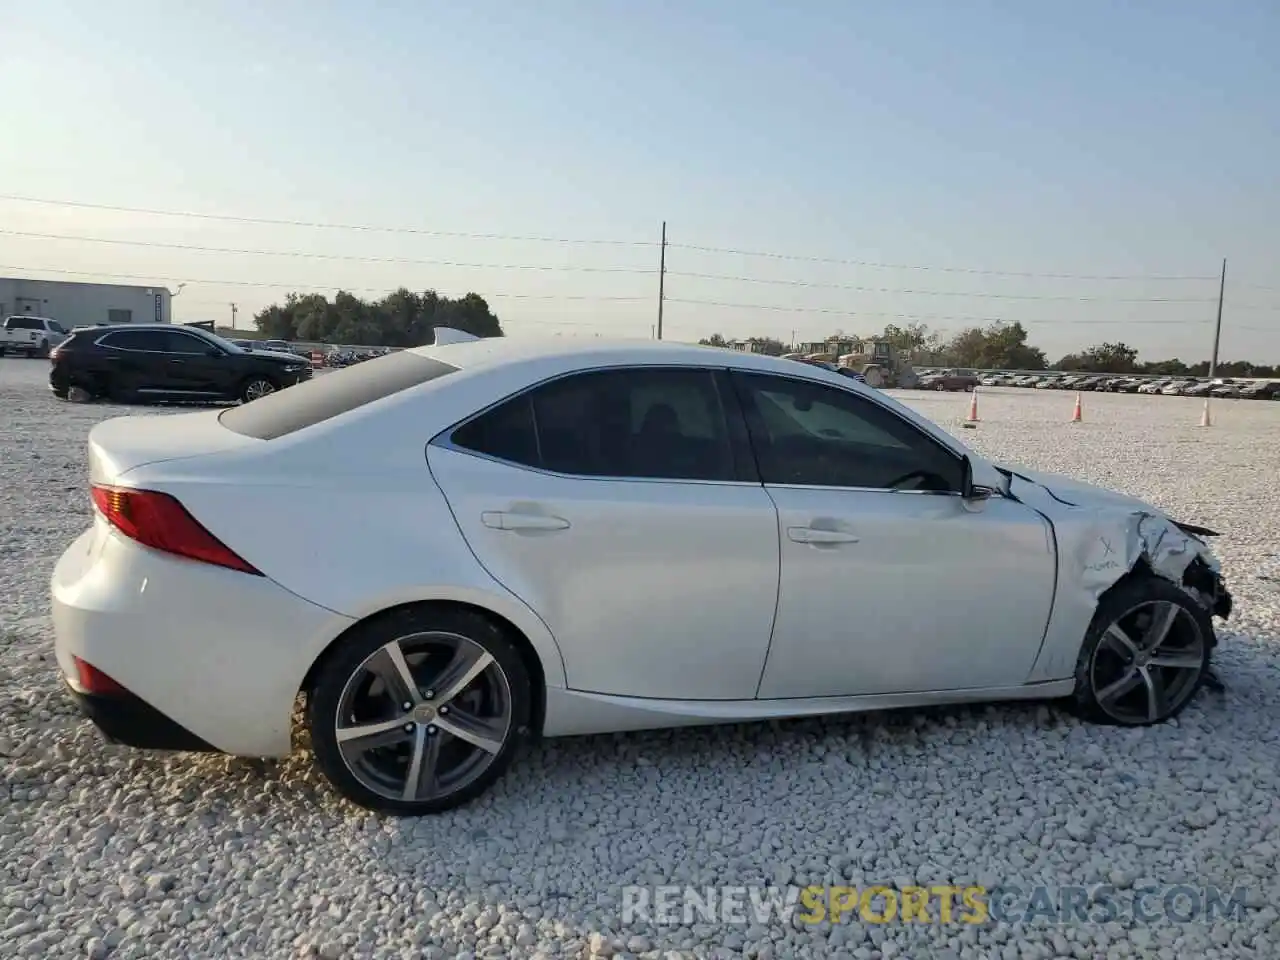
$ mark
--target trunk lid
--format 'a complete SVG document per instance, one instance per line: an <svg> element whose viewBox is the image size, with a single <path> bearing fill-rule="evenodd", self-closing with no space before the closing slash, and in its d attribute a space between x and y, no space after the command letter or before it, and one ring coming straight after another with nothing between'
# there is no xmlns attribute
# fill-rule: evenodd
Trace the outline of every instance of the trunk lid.
<svg viewBox="0 0 1280 960"><path fill-rule="evenodd" d="M104 421L91 429L88 439L90 481L96 483L112 483L137 467L149 464L221 453L255 445L262 442L223 428L218 421L220 409L181 414L159 414L126 416Z"/></svg>

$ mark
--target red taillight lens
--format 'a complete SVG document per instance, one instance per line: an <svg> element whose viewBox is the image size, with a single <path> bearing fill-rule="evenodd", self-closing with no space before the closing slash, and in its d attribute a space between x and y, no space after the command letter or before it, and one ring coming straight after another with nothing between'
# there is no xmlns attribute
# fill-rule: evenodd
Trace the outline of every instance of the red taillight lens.
<svg viewBox="0 0 1280 960"><path fill-rule="evenodd" d="M116 696L128 693L126 689L115 680L93 666L77 657L73 657L76 669L76 678L82 691L89 694L107 696Z"/></svg>
<svg viewBox="0 0 1280 960"><path fill-rule="evenodd" d="M261 576L259 571L232 551L195 520L180 503L170 495L152 491L96 485L92 486L92 499L96 508L108 522L126 536L145 546L189 559Z"/></svg>

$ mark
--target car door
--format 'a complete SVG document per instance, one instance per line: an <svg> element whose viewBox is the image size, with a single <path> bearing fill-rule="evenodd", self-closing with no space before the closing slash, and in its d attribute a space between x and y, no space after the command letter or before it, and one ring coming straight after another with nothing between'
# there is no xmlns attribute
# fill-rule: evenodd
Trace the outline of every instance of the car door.
<svg viewBox="0 0 1280 960"><path fill-rule="evenodd" d="M581 372L552 380L513 397L434 440L427 449L430 468L475 556L494 578L529 605L547 624L562 651L569 686L575 690L640 697L703 700L753 699L767 652L777 596L779 557L776 510L755 475L733 390L724 371L675 367L640 367Z"/></svg>
<svg viewBox="0 0 1280 960"><path fill-rule="evenodd" d="M973 506L961 499L963 458L893 410L867 396L823 384L774 375L734 373L764 485L778 507L782 562L778 611L759 696L767 699L918 692L1010 686L1022 683L1032 669L1051 611L1057 569L1048 521L1027 507L999 496Z"/></svg>
<svg viewBox="0 0 1280 960"><path fill-rule="evenodd" d="M226 356L220 352L216 356L211 353L216 348L214 344L197 335L179 330L158 331L163 339L171 386L173 391L194 395L214 395L218 393L217 382L225 363Z"/></svg>
<svg viewBox="0 0 1280 960"><path fill-rule="evenodd" d="M164 351L166 344L159 330L115 330L107 333L95 342L102 348L101 361L101 375L106 377L114 389L143 394L159 394L168 392L172 387L171 374Z"/></svg>

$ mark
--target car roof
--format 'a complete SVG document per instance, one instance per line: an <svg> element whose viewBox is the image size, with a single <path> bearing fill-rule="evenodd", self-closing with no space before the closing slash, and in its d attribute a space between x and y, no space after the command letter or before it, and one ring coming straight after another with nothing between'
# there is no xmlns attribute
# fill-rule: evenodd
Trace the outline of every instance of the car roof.
<svg viewBox="0 0 1280 960"><path fill-rule="evenodd" d="M558 359L581 365L673 364L678 365L707 365L794 373L812 368L797 361L711 346L647 339L601 338L565 338L549 339L494 337L465 342L409 348L416 354L437 359L461 369L518 364L530 361Z"/></svg>

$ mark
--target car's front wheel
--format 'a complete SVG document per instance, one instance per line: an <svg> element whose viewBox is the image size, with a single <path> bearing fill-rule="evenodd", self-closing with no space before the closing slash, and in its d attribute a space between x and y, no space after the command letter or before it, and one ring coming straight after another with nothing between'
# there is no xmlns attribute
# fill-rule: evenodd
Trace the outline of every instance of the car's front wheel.
<svg viewBox="0 0 1280 960"><path fill-rule="evenodd" d="M307 720L317 765L340 794L360 806L387 814L414 816L440 812L465 803L483 792L503 774L530 719L531 685L520 652L502 630L481 615L456 609L423 607L401 611L356 628L322 661L308 696Z"/></svg>
<svg viewBox="0 0 1280 960"><path fill-rule="evenodd" d="M269 377L255 376L249 378L242 384L240 392L240 399L244 404L272 393L277 389L276 385Z"/></svg>
<svg viewBox="0 0 1280 960"><path fill-rule="evenodd" d="M1142 726L1163 722L1177 715L1190 702L1207 676L1214 634L1210 615L1188 594L1171 582L1153 575L1128 580L1103 597L1087 634L1076 667L1074 701L1082 715L1098 722L1127 726Z"/></svg>

